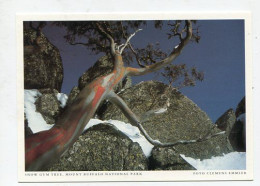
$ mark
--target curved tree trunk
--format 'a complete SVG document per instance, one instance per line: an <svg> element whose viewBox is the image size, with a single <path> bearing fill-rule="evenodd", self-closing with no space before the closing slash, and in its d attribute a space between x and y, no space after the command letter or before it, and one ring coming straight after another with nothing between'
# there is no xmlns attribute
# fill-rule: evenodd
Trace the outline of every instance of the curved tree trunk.
<svg viewBox="0 0 260 186"><path fill-rule="evenodd" d="M62 155L78 138L82 133L86 125L95 113L99 105L104 99L108 99L109 95L113 92L113 88L126 76L126 71L120 54L117 54L114 56L115 60L115 66L113 72L105 76L97 78L89 84L84 88L70 107L66 110L53 128L47 131L43 131L32 135L26 139L25 144L25 148L26 170L38 170L49 164L50 164L51 160L54 160Z"/></svg>
<svg viewBox="0 0 260 186"><path fill-rule="evenodd" d="M133 34L127 39L125 44L117 46L112 37L103 30L101 26L97 24L100 34L104 35L110 41L111 47L111 53L114 58L114 70L110 74L96 79L87 85L80 93L75 100L63 114L52 129L34 134L25 139L25 154L26 170L41 170L62 155L78 138L82 133L89 120L92 118L101 102L105 99L107 99L118 106L126 116L131 124L138 127L139 129L149 142L154 145L164 147L173 146L179 144L185 144L198 142L207 140L213 137L223 134L225 132L205 136L199 139L186 141L184 140L179 140L175 142L163 144L150 138L135 115L127 106L122 99L113 92L113 88L126 76L138 76L156 71L171 63L181 52L183 48L187 45L192 36L192 26L191 21L186 21L186 34L185 38L181 40L180 44L174 48L168 57L156 63L149 66L144 66L141 68L124 67L122 56L123 49L128 45L130 40L135 34Z"/></svg>

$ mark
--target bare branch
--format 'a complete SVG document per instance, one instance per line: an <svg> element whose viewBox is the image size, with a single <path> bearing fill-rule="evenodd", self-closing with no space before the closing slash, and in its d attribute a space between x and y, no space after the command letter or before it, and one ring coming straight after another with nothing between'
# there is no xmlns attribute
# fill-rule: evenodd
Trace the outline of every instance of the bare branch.
<svg viewBox="0 0 260 186"><path fill-rule="evenodd" d="M70 45L82 45L87 46L88 44L89 43L76 42L72 43L74 42L69 42Z"/></svg>
<svg viewBox="0 0 260 186"><path fill-rule="evenodd" d="M177 56L179 56L182 50L187 44L192 37L192 25L191 21L186 21L186 35L184 39L182 39L178 46L177 46L174 48L173 49L169 56L162 60L151 65L147 66L146 66L143 68L133 68L129 67L126 69L129 76L137 76L146 74L152 72L156 71L166 66L172 62Z"/></svg>
<svg viewBox="0 0 260 186"><path fill-rule="evenodd" d="M119 49L121 47L125 45L123 44L119 45L118 46Z"/></svg>
<svg viewBox="0 0 260 186"><path fill-rule="evenodd" d="M133 48L130 42L129 41L129 45L127 46L129 46L131 50L134 54L136 58L136 60L139 66L143 68L146 66L142 65L137 53Z"/></svg>
<svg viewBox="0 0 260 186"><path fill-rule="evenodd" d="M120 51L120 53L121 55L123 51L130 41L133 36L138 32L142 30L143 29L139 29L137 30L132 34L130 35L123 46Z"/></svg>
<svg viewBox="0 0 260 186"><path fill-rule="evenodd" d="M157 140L153 140L148 134L139 121L137 117L131 110L123 100L118 95L113 92L111 92L108 96L108 100L110 101L119 107L123 113L127 118L130 122L131 124L139 128L139 129L144 136L152 145L162 147L170 147L175 146L181 144L187 144L205 141L217 136L224 134L225 134L225 131L213 134L208 134L205 136L204 137L193 140L179 140L175 142L171 143L161 143L161 142Z"/></svg>
<svg viewBox="0 0 260 186"><path fill-rule="evenodd" d="M137 53L132 46L129 40L128 45L130 49L133 53L135 56L136 60L138 64L141 68L145 67L146 66L142 65ZM127 39L127 37L124 30L122 20L120 23L122 31L122 34L125 39Z"/></svg>

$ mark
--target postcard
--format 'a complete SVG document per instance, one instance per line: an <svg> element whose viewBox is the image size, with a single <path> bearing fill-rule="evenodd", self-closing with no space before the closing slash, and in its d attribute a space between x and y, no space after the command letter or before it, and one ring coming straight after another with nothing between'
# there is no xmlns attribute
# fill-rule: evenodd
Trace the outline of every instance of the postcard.
<svg viewBox="0 0 260 186"><path fill-rule="evenodd" d="M251 33L251 20L250 13L192 13L185 13L142 14L17 14L18 83L18 135L18 170L19 182L48 182L135 181L186 181L209 180L253 180L253 155L252 88Z"/></svg>

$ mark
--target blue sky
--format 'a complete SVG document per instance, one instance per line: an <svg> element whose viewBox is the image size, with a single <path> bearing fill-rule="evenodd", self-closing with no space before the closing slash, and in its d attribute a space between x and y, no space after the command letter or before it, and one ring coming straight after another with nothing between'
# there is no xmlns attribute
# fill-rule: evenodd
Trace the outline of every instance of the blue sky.
<svg viewBox="0 0 260 186"><path fill-rule="evenodd" d="M200 20L196 23L199 27L201 39L199 44L193 43L189 43L184 49L182 53L174 63L184 63L191 67L195 66L200 70L204 72L205 77L203 82L197 82L196 87L190 87L182 88L181 92L197 104L202 110L206 112L213 122L229 108L235 108L239 102L245 95L245 64L244 31L244 20ZM48 38L60 51L64 67L64 79L62 88L62 92L69 93L73 86L77 86L78 78L104 54L94 55L90 55L84 46L70 46L63 38L66 32L63 28L48 25L43 31ZM164 51L167 51L178 43L168 40L164 29L163 31L152 29L149 24L142 29L131 41L136 46L144 46L150 43L160 42L160 45ZM150 73L149 75L133 78L133 83L137 83L141 81L154 79L157 80L163 80Z"/></svg>

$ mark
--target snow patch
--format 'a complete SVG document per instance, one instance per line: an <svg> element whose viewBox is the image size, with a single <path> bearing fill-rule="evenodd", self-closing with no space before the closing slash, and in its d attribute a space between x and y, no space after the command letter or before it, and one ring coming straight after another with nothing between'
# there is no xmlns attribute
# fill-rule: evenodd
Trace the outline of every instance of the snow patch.
<svg viewBox="0 0 260 186"><path fill-rule="evenodd" d="M194 159L190 157L187 157L181 153L181 157L198 170L246 170L246 153L242 152L231 152L233 153L226 154L222 156L214 157L210 159L206 159L201 161L200 159ZM137 142L141 147L146 157L149 157L154 146L148 142L145 138L140 132L138 128L128 123L120 122L122 121L112 120L104 121L97 119L91 119L84 129L84 131L95 125L105 123L109 123L115 127L129 137L133 142ZM25 90L24 97L24 104L25 114L28 121L29 126L34 133L50 129L53 125L47 124L40 113L36 112L35 100L42 95L38 90ZM60 93L56 96L61 103L64 107L66 105L67 97L65 94ZM159 109L156 113L161 113L166 111L168 109Z"/></svg>
<svg viewBox="0 0 260 186"><path fill-rule="evenodd" d="M180 156L190 164L198 170L245 170L246 168L246 153L244 152L230 152L232 153L224 154L223 155L223 156L212 157L211 159L205 159L201 161L200 159L194 159L190 157L186 157L185 155L181 154Z"/></svg>
<svg viewBox="0 0 260 186"><path fill-rule="evenodd" d="M65 107L68 99L68 96L66 94L62 93L58 93L57 96L58 101L62 104L59 105L63 108Z"/></svg>
<svg viewBox="0 0 260 186"><path fill-rule="evenodd" d="M122 132L128 136L133 142L138 142L141 147L146 157L149 157L151 154L152 149L154 146L148 142L144 136L141 133L138 128L128 123L120 122L122 121L112 120L108 120L108 122L115 126L117 128Z"/></svg>
<svg viewBox="0 0 260 186"><path fill-rule="evenodd" d="M158 114L159 114L163 113L167 111L167 108L161 108L153 113Z"/></svg>
<svg viewBox="0 0 260 186"><path fill-rule="evenodd" d="M41 131L48 130L54 125L47 124L45 120L43 119L42 115L38 112L36 112L36 108L35 103L36 99L42 95L38 90L25 90L24 93L24 109L26 117L28 121L28 125L34 134Z"/></svg>
<svg viewBox="0 0 260 186"><path fill-rule="evenodd" d="M104 123L108 123L114 126L115 127L130 138L133 142L137 142L141 147L146 157L149 157L151 154L152 149L154 146L148 142L144 136L142 135L137 127L130 125L132 124L122 122L117 120L110 120L104 121L97 119L91 119L84 129L84 131L95 125L101 124Z"/></svg>

